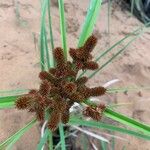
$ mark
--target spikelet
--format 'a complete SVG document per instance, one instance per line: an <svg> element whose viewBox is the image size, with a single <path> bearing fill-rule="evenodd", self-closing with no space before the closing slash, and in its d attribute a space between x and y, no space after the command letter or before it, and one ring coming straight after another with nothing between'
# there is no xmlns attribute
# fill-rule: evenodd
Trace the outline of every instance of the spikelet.
<svg viewBox="0 0 150 150"><path fill-rule="evenodd" d="M29 94L36 94L38 91L34 89L33 89L29 91Z"/></svg>
<svg viewBox="0 0 150 150"><path fill-rule="evenodd" d="M85 77L82 77L76 80L75 82L77 85L81 85L86 83L88 80L88 78L84 76Z"/></svg>
<svg viewBox="0 0 150 150"><path fill-rule="evenodd" d="M88 56L88 61L91 61L93 57L90 53Z"/></svg>
<svg viewBox="0 0 150 150"><path fill-rule="evenodd" d="M77 73L78 72L75 72L73 68L74 64L73 64L69 61L67 61L66 68L67 72L67 76L65 77L76 77Z"/></svg>
<svg viewBox="0 0 150 150"><path fill-rule="evenodd" d="M76 92L77 88L76 84L72 82L67 82L63 87L64 92L69 95L75 92Z"/></svg>
<svg viewBox="0 0 150 150"><path fill-rule="evenodd" d="M105 94L106 90L104 87L94 87L96 88L92 88L88 90L89 95L92 96L100 96Z"/></svg>
<svg viewBox="0 0 150 150"><path fill-rule="evenodd" d="M65 61L65 58L63 53L63 49L59 47L58 47L54 49L54 57L56 61L57 65L57 66L62 67L60 66L64 65Z"/></svg>
<svg viewBox="0 0 150 150"><path fill-rule="evenodd" d="M64 64L58 67L59 66L57 66L55 74L56 78L60 79L65 78L68 76L68 72L69 68L68 69L67 64Z"/></svg>
<svg viewBox="0 0 150 150"><path fill-rule="evenodd" d="M43 96L48 96L51 86L49 82L47 80L43 80L41 84L39 89L39 93Z"/></svg>
<svg viewBox="0 0 150 150"><path fill-rule="evenodd" d="M66 111L62 113L61 119L62 123L66 124L67 123L69 122L69 116L70 118L69 110L66 110Z"/></svg>
<svg viewBox="0 0 150 150"><path fill-rule="evenodd" d="M43 110L40 110L36 111L36 117L38 121L43 121L44 119L44 111Z"/></svg>
<svg viewBox="0 0 150 150"><path fill-rule="evenodd" d="M56 78L51 74L45 71L41 71L39 74L39 78L42 80L47 80L51 82L51 83L55 83L58 82L58 79Z"/></svg>
<svg viewBox="0 0 150 150"><path fill-rule="evenodd" d="M59 97L55 97L54 102L55 102L54 105L54 109L58 111L56 112L60 112L60 113L64 111L66 108L67 104L66 100L62 99L64 98Z"/></svg>
<svg viewBox="0 0 150 150"><path fill-rule="evenodd" d="M41 95L38 93L36 95L32 96L32 103L30 103L29 111L33 112L31 111L37 111L44 110L46 105L45 100L45 98Z"/></svg>
<svg viewBox="0 0 150 150"><path fill-rule="evenodd" d="M60 121L61 114L59 112L55 111L54 110L51 114L50 118L48 122L48 128L53 131L55 131L57 128Z"/></svg>
<svg viewBox="0 0 150 150"><path fill-rule="evenodd" d="M76 49L72 48L70 48L69 53L73 60L76 60L77 58L76 53Z"/></svg>
<svg viewBox="0 0 150 150"><path fill-rule="evenodd" d="M67 66L70 70L72 67L72 63L69 61L67 61Z"/></svg>
<svg viewBox="0 0 150 150"><path fill-rule="evenodd" d="M46 107L52 109L54 109L55 105L55 101L54 100L50 98L46 98L45 103L46 101Z"/></svg>
<svg viewBox="0 0 150 150"><path fill-rule="evenodd" d="M79 93L82 95L84 95L84 98L89 98L90 96L90 88L88 88L84 85L79 85L78 88Z"/></svg>
<svg viewBox="0 0 150 150"><path fill-rule="evenodd" d="M104 104L99 104L96 108L96 109L100 114L101 112L101 116L102 115L106 108L106 105Z"/></svg>
<svg viewBox="0 0 150 150"><path fill-rule="evenodd" d="M36 98L37 102L38 106L39 105L38 107L43 110L45 109L46 105L46 98L39 94L37 96L37 100Z"/></svg>
<svg viewBox="0 0 150 150"><path fill-rule="evenodd" d="M57 69L55 68L50 68L49 71L49 73L55 76Z"/></svg>
<svg viewBox="0 0 150 150"><path fill-rule="evenodd" d="M83 102L84 101L84 97L81 93L77 92L73 93L73 94L69 96L70 100L74 102Z"/></svg>
<svg viewBox="0 0 150 150"><path fill-rule="evenodd" d="M57 95L59 95L60 92L58 87L57 87L53 85L49 92L49 96L51 97Z"/></svg>
<svg viewBox="0 0 150 150"><path fill-rule="evenodd" d="M81 46L80 48L76 49L76 55L77 59L82 60L86 59L84 58L87 57L88 54L85 54L84 50Z"/></svg>
<svg viewBox="0 0 150 150"><path fill-rule="evenodd" d="M97 43L97 38L93 35L91 35L86 41L83 47L85 50L85 51L89 52L93 52L92 51L96 45Z"/></svg>
<svg viewBox="0 0 150 150"><path fill-rule="evenodd" d="M101 112L105 111L106 107L106 105L104 104L99 104L96 109L98 110L96 111L101 111Z"/></svg>
<svg viewBox="0 0 150 150"><path fill-rule="evenodd" d="M86 62L83 68L83 69L94 70L98 69L98 67L99 67L97 63L93 61L88 61L90 62Z"/></svg>
<svg viewBox="0 0 150 150"><path fill-rule="evenodd" d="M101 113L100 113L95 109L89 106L90 107L88 107L83 111L83 115L88 116L86 117L90 117L94 120L99 121L100 120L102 116Z"/></svg>
<svg viewBox="0 0 150 150"><path fill-rule="evenodd" d="M26 95L21 97L20 97L16 100L15 105L18 109L24 109L28 108L30 101L30 96Z"/></svg>
<svg viewBox="0 0 150 150"><path fill-rule="evenodd" d="M80 70L81 69L84 67L84 63L81 61L76 61L75 66L76 64L76 69Z"/></svg>
<svg viewBox="0 0 150 150"><path fill-rule="evenodd" d="M66 75L66 77L76 77L77 73L75 71L71 70L68 69Z"/></svg>

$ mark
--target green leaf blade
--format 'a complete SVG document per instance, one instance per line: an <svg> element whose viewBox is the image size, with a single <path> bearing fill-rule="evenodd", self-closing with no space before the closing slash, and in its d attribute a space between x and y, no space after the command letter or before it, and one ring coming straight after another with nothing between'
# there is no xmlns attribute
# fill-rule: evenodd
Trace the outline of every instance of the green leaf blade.
<svg viewBox="0 0 150 150"><path fill-rule="evenodd" d="M0 143L0 149L2 150L6 148L10 149L13 144L22 137L22 135L32 127L34 127L32 126L36 123L36 119L34 119L30 122L24 127L14 134L5 140L4 142Z"/></svg>
<svg viewBox="0 0 150 150"><path fill-rule="evenodd" d="M114 131L122 133L127 134L134 136L138 138L142 138L146 140L150 140L150 133L149 135L143 134L139 132L130 130L123 128L119 127L104 123L100 122L92 121L87 121L80 119L76 117L72 117L69 122L69 125L81 125L94 128L102 129L106 129L110 131Z"/></svg>
<svg viewBox="0 0 150 150"><path fill-rule="evenodd" d="M81 34L80 34L78 46L79 47L83 46L83 45L88 37L90 36L88 35L91 35L93 31L95 23L96 23L96 20L101 7L102 0L91 0L90 5L88 9L87 15L85 19L84 25L83 26Z"/></svg>
<svg viewBox="0 0 150 150"><path fill-rule="evenodd" d="M64 128L62 124L59 124L59 130L61 143L61 148L62 150L66 150L65 138L64 129Z"/></svg>
<svg viewBox="0 0 150 150"><path fill-rule="evenodd" d="M112 110L108 108L106 108L105 112L104 110L104 115L110 118L123 124L133 128L146 134L150 135L150 126L143 123L141 123L131 118L125 116Z"/></svg>
<svg viewBox="0 0 150 150"><path fill-rule="evenodd" d="M63 51L64 49L64 55L67 60L67 45L66 30L65 18L64 11L64 0L58 0L59 6L60 21L61 36Z"/></svg>

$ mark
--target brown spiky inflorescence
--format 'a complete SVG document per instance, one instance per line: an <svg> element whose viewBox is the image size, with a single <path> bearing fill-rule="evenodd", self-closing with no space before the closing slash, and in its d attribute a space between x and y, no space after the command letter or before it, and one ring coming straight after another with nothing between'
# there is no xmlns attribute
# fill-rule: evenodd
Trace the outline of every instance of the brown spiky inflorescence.
<svg viewBox="0 0 150 150"><path fill-rule="evenodd" d="M102 114L104 111L106 107L104 104L101 104L95 107L91 107L89 106L83 111L83 115L88 116L86 117L91 117L92 119L97 121L101 120Z"/></svg>
<svg viewBox="0 0 150 150"><path fill-rule="evenodd" d="M54 68L50 68L49 71L43 71L39 73L39 77L42 81L39 90L32 90L27 94L19 98L16 102L16 107L19 109L26 109L30 112L35 112L36 116L39 121L43 121L44 119L45 110L49 110L50 116L48 122L48 128L54 131L57 127L60 121L65 124L68 123L70 114L69 110L74 103L74 102L81 103L86 99L92 96L100 96L106 93L106 88L102 87L89 88L85 85L88 80L88 78L84 76L77 79L77 75L80 70L93 70L98 69L98 65L96 62L92 61L92 57L91 53L97 43L97 39L94 35L90 36L82 47L75 49L70 47L69 53L73 60L72 62L66 60L64 56L63 49L59 47L54 49L54 57L56 62L56 66ZM104 105L98 105L100 106L92 107L90 106L85 109L83 113L86 116L88 116L96 120L100 120L105 107Z"/></svg>

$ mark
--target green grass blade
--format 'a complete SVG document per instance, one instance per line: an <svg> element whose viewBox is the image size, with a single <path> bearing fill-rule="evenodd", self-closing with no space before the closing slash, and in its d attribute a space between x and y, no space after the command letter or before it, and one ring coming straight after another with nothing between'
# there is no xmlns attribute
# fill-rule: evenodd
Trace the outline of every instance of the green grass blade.
<svg viewBox="0 0 150 150"><path fill-rule="evenodd" d="M100 122L92 121L86 121L73 116L70 118L69 125L81 125L94 128L102 129L106 129L110 131L116 131L122 133L131 135L136 137L145 139L146 140L150 140L150 135L147 135L134 131L119 127L104 123Z"/></svg>
<svg viewBox="0 0 150 150"><path fill-rule="evenodd" d="M81 137L81 142L83 146L82 145L83 150L87 150L89 146L89 142L86 135L82 134Z"/></svg>
<svg viewBox="0 0 150 150"><path fill-rule="evenodd" d="M46 24L46 13L48 9L48 15L49 25L50 35L51 47L54 47L53 39L52 28L51 23L50 8L50 4L49 0L44 0L42 4L42 8L41 21L41 25L40 40L40 58L41 66L41 70L48 70L49 68L54 66L54 63L52 51L53 50L52 48L50 52L49 48L47 35Z"/></svg>
<svg viewBox="0 0 150 150"><path fill-rule="evenodd" d="M110 118L123 124L127 126L131 127L144 133L145 134L146 134L150 135L150 126L143 123L141 123L137 121L136 120L125 116L112 110L108 108L106 108L105 112L104 110L104 115Z"/></svg>
<svg viewBox="0 0 150 150"><path fill-rule="evenodd" d="M49 150L53 150L53 135L51 131L49 129L49 131L48 134L49 132L48 137L48 141L49 143L48 144Z"/></svg>
<svg viewBox="0 0 150 150"><path fill-rule="evenodd" d="M49 27L49 31L50 39L51 47L50 56L51 56L50 60L52 60L52 64L51 62L52 65L50 66L54 67L55 65L55 61L53 56L54 44L53 32L52 27L52 22L50 9L51 5L50 1L52 0L48 0L48 17Z"/></svg>
<svg viewBox="0 0 150 150"><path fill-rule="evenodd" d="M83 45L88 37L92 34L94 28L94 24L95 25L98 14L99 14L102 1L103 0L91 0L90 5L88 9L87 15L85 19L85 21L83 25L81 34L80 34L78 46L79 47L83 46Z"/></svg>
<svg viewBox="0 0 150 150"><path fill-rule="evenodd" d="M145 90L149 90L150 88L150 87L125 87L123 88L111 88L107 89L107 93L121 93L130 91L134 91Z"/></svg>
<svg viewBox="0 0 150 150"><path fill-rule="evenodd" d="M64 129L62 124L59 124L59 131L61 143L61 148L62 150L66 150L65 139Z"/></svg>
<svg viewBox="0 0 150 150"><path fill-rule="evenodd" d="M131 14L133 15L134 8L135 4L135 0L131 0Z"/></svg>
<svg viewBox="0 0 150 150"><path fill-rule="evenodd" d="M104 115L110 118L123 124L133 128L139 131L144 133L145 134L149 134L150 136L150 126L135 120L135 119L130 118L120 113L116 112L109 108L106 108L104 112ZM87 99L84 103L88 105L95 106L95 103L92 102L88 100Z"/></svg>
<svg viewBox="0 0 150 150"><path fill-rule="evenodd" d="M15 105L14 101L10 102L5 102L1 103L0 101L0 109L12 108L16 106Z"/></svg>
<svg viewBox="0 0 150 150"><path fill-rule="evenodd" d="M15 100L20 96L27 93L29 90L12 90L10 91L0 91L0 109L11 108L15 106L14 103L15 105Z"/></svg>
<svg viewBox="0 0 150 150"><path fill-rule="evenodd" d="M106 142L102 141L100 141L101 145L101 149L104 150L108 150L108 146Z"/></svg>
<svg viewBox="0 0 150 150"><path fill-rule="evenodd" d="M27 93L30 91L27 89L18 89L14 90L2 91L0 91L0 98L4 97L13 96L22 95Z"/></svg>
<svg viewBox="0 0 150 150"><path fill-rule="evenodd" d="M112 150L115 150L115 139L116 138L112 137L111 142L112 143L111 146Z"/></svg>
<svg viewBox="0 0 150 150"><path fill-rule="evenodd" d="M111 109L115 109L115 108L123 106L132 105L134 103L129 102L131 103L123 103L111 104L107 106L107 107Z"/></svg>
<svg viewBox="0 0 150 150"><path fill-rule="evenodd" d="M145 28L145 25L144 27L140 27L129 34L127 35L123 38L117 42L109 48L103 51L95 60L97 62L98 61L111 51L117 46L121 44L126 40L131 37L136 35L140 33L141 30ZM87 71L83 71L79 76L79 78L85 74L86 72Z"/></svg>
<svg viewBox="0 0 150 150"><path fill-rule="evenodd" d="M109 15L107 17L108 21L107 19L108 24L107 22L108 26L108 30L107 28L108 32L108 35L110 35L110 26L111 12L112 4L112 0L108 0L108 10L107 14Z"/></svg>
<svg viewBox="0 0 150 150"><path fill-rule="evenodd" d="M47 38L46 28L44 31L44 37L45 47L46 61L46 65L48 68L49 69L51 67L53 67L53 60L52 63L49 55L49 51Z"/></svg>
<svg viewBox="0 0 150 150"><path fill-rule="evenodd" d="M0 143L0 148L1 150L9 148L7 149L10 149L10 144L12 146L16 141L20 139L23 134L24 136L24 133L30 129L32 126L33 128L33 124L34 126L36 122L36 119L35 119L30 122L24 127L17 132L13 135L6 139L4 142Z"/></svg>
<svg viewBox="0 0 150 150"><path fill-rule="evenodd" d="M14 102L16 99L16 98L20 97L18 95L16 96L10 96L0 97L0 103Z"/></svg>
<svg viewBox="0 0 150 150"><path fill-rule="evenodd" d="M65 58L67 59L67 46L66 31L65 17L64 12L64 0L58 0L59 6L60 21L60 25L61 33L62 46L64 51Z"/></svg>
<svg viewBox="0 0 150 150"><path fill-rule="evenodd" d="M45 57L44 59L45 53L45 41L44 43L45 39L44 40L45 36L44 34L45 30L45 19L47 7L48 0L44 0L42 4L42 9L41 20L41 24L40 39L40 56L41 68L42 72L44 70L46 70L45 61Z"/></svg>
<svg viewBox="0 0 150 150"><path fill-rule="evenodd" d="M42 150L42 148L47 141L48 135L48 130L50 129L46 129L44 133L44 135L40 140L39 144L37 146L37 150Z"/></svg>
<svg viewBox="0 0 150 150"><path fill-rule="evenodd" d="M139 37L137 36L138 37L134 37L131 41L127 42L129 43L127 44L122 48L115 54L107 61L103 64L102 63L101 67L89 75L88 77L91 78L95 75L101 70L105 67L106 67L106 65L110 64L112 61L113 60L121 53L134 41Z"/></svg>
<svg viewBox="0 0 150 150"><path fill-rule="evenodd" d="M57 144L54 149L55 150L59 149L59 148L61 145L61 139ZM65 134L65 138L69 137L70 136L69 132L68 134Z"/></svg>
<svg viewBox="0 0 150 150"><path fill-rule="evenodd" d="M98 56L95 60L96 62L100 60L101 58L107 54L117 46L121 44L127 39L130 37L134 36L138 34L139 34L142 29L142 27L139 27L139 28L127 35L123 38L117 42L109 48L103 52L101 52L103 53L99 55L101 56Z"/></svg>

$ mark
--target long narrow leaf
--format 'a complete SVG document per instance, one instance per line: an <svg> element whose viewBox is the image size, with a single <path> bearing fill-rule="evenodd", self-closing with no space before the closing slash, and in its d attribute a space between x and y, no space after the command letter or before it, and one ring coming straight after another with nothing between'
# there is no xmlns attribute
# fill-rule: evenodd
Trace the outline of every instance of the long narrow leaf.
<svg viewBox="0 0 150 150"><path fill-rule="evenodd" d="M0 101L0 109L13 108L15 105L14 101L10 102L5 102L1 103Z"/></svg>
<svg viewBox="0 0 150 150"><path fill-rule="evenodd" d="M40 58L41 66L41 70L46 70L45 57L44 59L45 55L45 49L44 51L45 47L45 42L44 44L45 38L45 34L44 36L45 30L45 18L47 7L48 0L44 0L42 6L41 22L41 26L40 37Z"/></svg>
<svg viewBox="0 0 150 150"><path fill-rule="evenodd" d="M53 150L53 135L51 131L49 129L49 131L48 134L49 132L48 137L48 141L49 143L48 144L49 150Z"/></svg>
<svg viewBox="0 0 150 150"><path fill-rule="evenodd" d="M88 9L87 15L85 19L84 25L83 25L81 34L80 34L78 46L79 47L83 46L84 43L91 33L93 32L94 26L95 25L98 14L99 14L102 1L103 0L91 0L90 5Z"/></svg>
<svg viewBox="0 0 150 150"><path fill-rule="evenodd" d="M10 144L12 146L16 141L20 139L23 134L27 131L36 123L36 119L35 119L30 122L24 127L17 132L13 135L6 139L4 142L0 143L0 149L2 150L10 147Z"/></svg>
<svg viewBox="0 0 150 150"><path fill-rule="evenodd" d="M0 97L13 96L15 96L25 94L30 91L27 89L17 89L15 90L1 91L0 92Z"/></svg>
<svg viewBox="0 0 150 150"><path fill-rule="evenodd" d="M107 89L107 93L118 93L123 92L134 91L145 90L149 90L150 88L150 87L125 87L123 88L111 88Z"/></svg>
<svg viewBox="0 0 150 150"><path fill-rule="evenodd" d="M61 148L62 150L66 150L65 139L64 129L62 124L59 124L59 130L61 143Z"/></svg>
<svg viewBox="0 0 150 150"><path fill-rule="evenodd" d="M141 123L131 118L125 116L112 110L108 108L107 107L104 113L105 115L106 116L125 125L126 125L140 131L146 134L150 135L150 126L143 123Z"/></svg>
<svg viewBox="0 0 150 150"><path fill-rule="evenodd" d="M101 145L101 149L104 150L108 150L107 147L108 149L108 144L106 142L102 141L100 141Z"/></svg>
<svg viewBox="0 0 150 150"><path fill-rule="evenodd" d="M64 12L64 0L58 0L59 6L60 19L60 23L61 35L62 45L64 52L64 54L67 60L67 46L66 31L65 17Z"/></svg>
<svg viewBox="0 0 150 150"><path fill-rule="evenodd" d="M137 36L138 37L134 37L131 41L127 42L129 43L127 44L122 48L115 54L107 61L103 64L102 63L101 67L89 75L88 77L91 78L95 75L107 65L111 63L112 61L113 60L121 53L134 41L139 37ZM141 34L140 33L140 35L141 35Z"/></svg>
<svg viewBox="0 0 150 150"><path fill-rule="evenodd" d="M102 58L107 54L113 50L114 50L115 47L121 44L126 40L129 38L138 34L142 31L142 29L146 28L146 26L142 27L140 27L129 34L127 35L123 38L117 42L109 48L103 51L95 60L97 62L98 60L99 62L101 58ZM87 71L83 71L79 76L79 78L85 74L86 72Z"/></svg>
<svg viewBox="0 0 150 150"><path fill-rule="evenodd" d="M50 59L48 46L47 37L46 29L44 27L44 35L43 33L44 39L45 47L46 61L46 65L48 68L48 70L51 66ZM52 65L53 67L53 64Z"/></svg>
<svg viewBox="0 0 150 150"><path fill-rule="evenodd" d="M25 94L30 90L13 90L9 91L0 91L0 109L9 108L15 107L14 106L15 100L20 96Z"/></svg>
<svg viewBox="0 0 150 150"><path fill-rule="evenodd" d="M133 128L136 130L138 130L144 133L145 134L149 134L150 136L150 126L143 123L141 123L133 119L121 114L116 112L109 108L106 108L104 112L104 115L110 118L123 124ZM87 101L86 99L85 104L90 105L96 106L94 105L96 104L92 102L88 100Z"/></svg>
<svg viewBox="0 0 150 150"><path fill-rule="evenodd" d="M48 18L49 26L49 30L50 40L51 46L50 57L51 55L50 60L52 60L51 65L52 63L52 68L55 64L55 61L53 56L54 44L53 32L52 27L52 22L50 9L51 5L50 1L52 0L48 0Z"/></svg>
<svg viewBox="0 0 150 150"><path fill-rule="evenodd" d="M48 136L48 130L50 129L46 129L44 133L44 135L40 140L39 144L37 146L37 150L42 150L43 147L47 140Z"/></svg>
<svg viewBox="0 0 150 150"><path fill-rule="evenodd" d="M40 54L41 70L48 70L49 68L54 66L54 62L53 55L52 51L54 46L53 39L52 28L51 23L50 8L50 4L49 0L44 0L42 6L41 24L40 41ZM49 28L50 32L49 30L51 45L51 52L50 50L48 42L47 34L46 23L46 13L48 9L48 14Z"/></svg>
<svg viewBox="0 0 150 150"><path fill-rule="evenodd" d="M119 127L104 123L93 121L86 121L73 116L70 118L69 125L81 125L85 126L99 128L99 129L103 128L101 129L106 129L110 131L115 131L120 132L126 134L128 134L136 137L145 139L146 140L150 140L150 135L147 135L134 131Z"/></svg>

